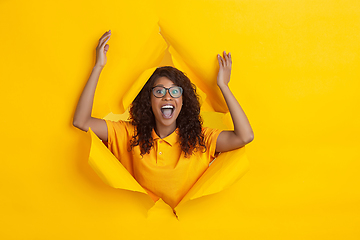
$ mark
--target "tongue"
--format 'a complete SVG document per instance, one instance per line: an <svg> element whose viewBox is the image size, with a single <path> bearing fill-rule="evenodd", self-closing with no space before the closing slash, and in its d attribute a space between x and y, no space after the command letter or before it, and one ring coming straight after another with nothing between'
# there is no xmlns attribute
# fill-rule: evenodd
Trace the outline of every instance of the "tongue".
<svg viewBox="0 0 360 240"><path fill-rule="evenodd" d="M165 117L166 118L170 118L170 117L172 113L172 109L163 109L163 111L162 111Z"/></svg>

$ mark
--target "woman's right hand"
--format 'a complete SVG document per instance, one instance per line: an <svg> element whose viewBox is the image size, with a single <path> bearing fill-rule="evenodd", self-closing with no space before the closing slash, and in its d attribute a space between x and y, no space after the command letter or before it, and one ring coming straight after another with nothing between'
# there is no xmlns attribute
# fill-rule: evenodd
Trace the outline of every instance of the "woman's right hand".
<svg viewBox="0 0 360 240"><path fill-rule="evenodd" d="M106 54L109 48L109 46L110 45L106 44L110 38L111 34L111 30L107 31L107 33L106 31L100 39L98 45L96 49L96 61L95 65L99 66L102 68L104 67L107 61L107 59Z"/></svg>

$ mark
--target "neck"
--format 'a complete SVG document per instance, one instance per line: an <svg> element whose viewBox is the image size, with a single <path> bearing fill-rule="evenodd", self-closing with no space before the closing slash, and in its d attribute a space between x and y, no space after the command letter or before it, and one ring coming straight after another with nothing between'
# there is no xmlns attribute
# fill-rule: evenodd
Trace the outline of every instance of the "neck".
<svg viewBox="0 0 360 240"><path fill-rule="evenodd" d="M158 126L158 125L157 123L155 130L155 131L160 138L164 138L168 136L174 132L176 128L176 125L172 126Z"/></svg>

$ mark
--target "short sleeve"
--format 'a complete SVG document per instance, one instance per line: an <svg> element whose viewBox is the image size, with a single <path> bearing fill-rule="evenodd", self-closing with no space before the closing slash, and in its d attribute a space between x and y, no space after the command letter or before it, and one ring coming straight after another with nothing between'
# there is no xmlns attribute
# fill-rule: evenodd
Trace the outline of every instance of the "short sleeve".
<svg viewBox="0 0 360 240"><path fill-rule="evenodd" d="M126 141L128 135L127 122L121 120L116 122L114 121L109 120L105 120L107 125L108 135L108 144L111 145L118 144L121 142Z"/></svg>
<svg viewBox="0 0 360 240"><path fill-rule="evenodd" d="M129 122L125 121L117 121L117 122L109 120L105 120L107 125L108 133L108 138L107 147L113 154L124 166L126 168L132 173L132 155L130 151L129 153L130 147L130 141L132 137L134 129L133 125Z"/></svg>
<svg viewBox="0 0 360 240"><path fill-rule="evenodd" d="M215 153L217 139L219 135L222 131L218 129L214 129L205 127L203 127L204 141L207 149L205 150L208 152L211 162L216 156L216 151Z"/></svg>

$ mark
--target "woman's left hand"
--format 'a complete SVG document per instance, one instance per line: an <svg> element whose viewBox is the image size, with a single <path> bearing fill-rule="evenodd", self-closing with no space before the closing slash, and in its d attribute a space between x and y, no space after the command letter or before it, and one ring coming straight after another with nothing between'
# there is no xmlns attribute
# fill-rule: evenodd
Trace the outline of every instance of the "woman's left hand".
<svg viewBox="0 0 360 240"><path fill-rule="evenodd" d="M223 57L221 57L219 53L217 56L219 64L219 70L217 78L217 85L221 88L227 86L230 80L231 70L232 65L232 61L230 51L227 55L226 52L225 50L223 53Z"/></svg>
<svg viewBox="0 0 360 240"><path fill-rule="evenodd" d="M222 131L219 135L217 139L216 148L216 152L224 152L233 150L242 147L247 144L253 140L254 136L252 129L246 115L245 114L240 105L228 86L230 79L231 70L232 64L231 54L224 51L222 57L218 55L219 66L219 70L217 78L217 83L222 93L228 107L233 123L234 127L234 131Z"/></svg>

